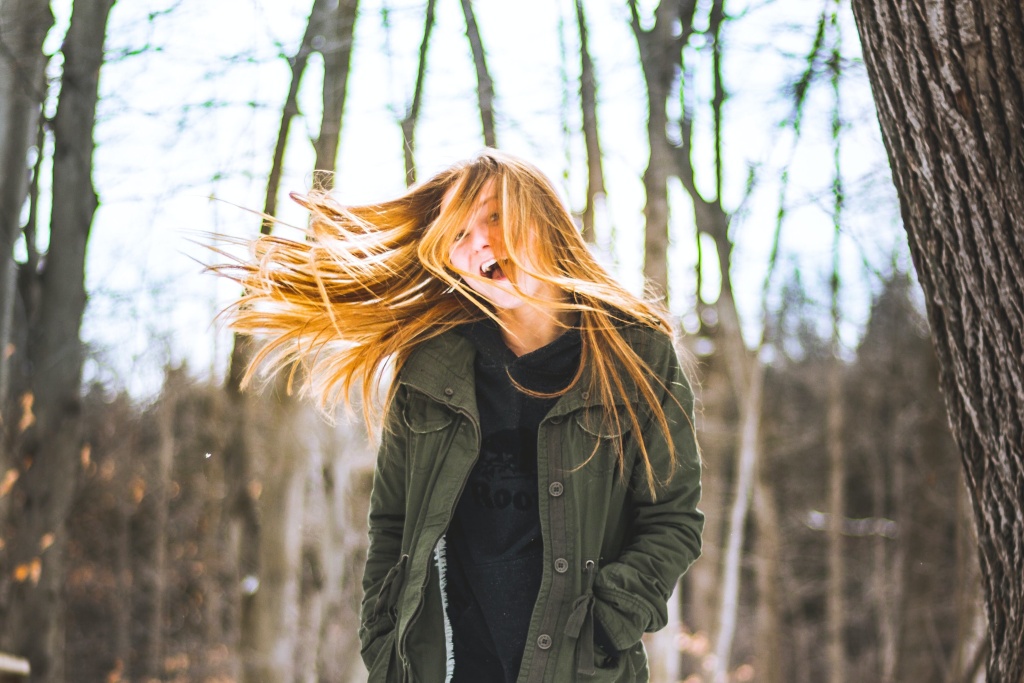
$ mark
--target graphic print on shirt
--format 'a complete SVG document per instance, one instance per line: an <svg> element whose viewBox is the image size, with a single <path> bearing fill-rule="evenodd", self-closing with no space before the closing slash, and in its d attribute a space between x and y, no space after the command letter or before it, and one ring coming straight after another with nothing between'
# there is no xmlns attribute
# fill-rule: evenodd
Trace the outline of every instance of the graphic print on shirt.
<svg viewBox="0 0 1024 683"><path fill-rule="evenodd" d="M524 430L503 430L490 435L483 441L478 464L473 473L470 492L474 504L482 510L503 510L509 507L523 513L536 507L536 446L532 435Z"/></svg>

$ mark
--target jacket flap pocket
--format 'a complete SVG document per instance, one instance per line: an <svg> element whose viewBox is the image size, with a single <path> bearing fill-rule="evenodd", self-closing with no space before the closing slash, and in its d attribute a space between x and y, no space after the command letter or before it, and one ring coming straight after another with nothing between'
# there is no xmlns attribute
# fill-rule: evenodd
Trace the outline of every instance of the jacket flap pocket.
<svg viewBox="0 0 1024 683"><path fill-rule="evenodd" d="M448 426L453 420L453 414L447 408L433 400L421 394L412 393L403 410L403 418L408 428L415 433L429 433L441 430Z"/></svg>
<svg viewBox="0 0 1024 683"><path fill-rule="evenodd" d="M616 439L631 431L631 422L628 415L624 409L619 411L618 415L599 406L585 408L576 412L575 419L580 428L586 432L600 439Z"/></svg>

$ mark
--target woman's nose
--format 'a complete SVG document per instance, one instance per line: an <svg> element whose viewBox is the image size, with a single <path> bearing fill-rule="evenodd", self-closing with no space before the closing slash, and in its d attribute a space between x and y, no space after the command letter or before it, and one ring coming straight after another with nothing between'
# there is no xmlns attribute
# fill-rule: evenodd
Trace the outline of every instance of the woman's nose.
<svg viewBox="0 0 1024 683"><path fill-rule="evenodd" d="M476 225L470 232L471 247L472 247L474 251L478 251L489 246L490 239L489 236L489 232L484 226Z"/></svg>

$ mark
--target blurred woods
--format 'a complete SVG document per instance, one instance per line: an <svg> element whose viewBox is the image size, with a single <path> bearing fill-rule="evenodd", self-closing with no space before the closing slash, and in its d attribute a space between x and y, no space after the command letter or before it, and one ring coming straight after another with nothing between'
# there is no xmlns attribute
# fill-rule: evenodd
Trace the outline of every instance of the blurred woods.
<svg viewBox="0 0 1024 683"><path fill-rule="evenodd" d="M642 179L644 225L615 223L608 207L613 191L603 146L617 131L601 126L602 44L588 39L590 4L576 0L560 10L562 106L558 112L566 149L579 149L583 201L572 207L588 240L613 249L615 236L643 230L644 275L681 312L682 342L697 359L707 524L703 557L683 580L672 602L670 626L647 640L654 682L974 681L984 672L988 647L971 508L938 386L939 373L916 280L897 266L901 256L862 250L850 225L872 212L879 172L855 176L843 151L853 128L845 101L865 79L847 8L832 0L806 4L795 32L803 37L791 78L776 94L782 164L740 164L722 151L733 130L724 113L744 82L726 82L728 60L758 59L731 31L752 8L729 7L724 0L624 1L619 18L627 25L647 106L648 161ZM31 662L33 681L365 681L356 632L373 448L360 426L343 421L331 426L276 379L262 392L240 392L240 376L253 351L251 340L237 338L224 381L169 367L157 396L143 402L98 383L82 386L85 248L98 198L91 179L99 75L111 2L76 3L60 51L43 51L54 18L45 0L0 0L0 326L3 450L0 456L0 650ZM281 97L279 127L258 173L266 176L264 213L277 214L283 177L299 121L308 129L318 171L358 162L339 155L350 73L361 24L372 19L355 0L312 0L304 33L285 51L291 82ZM460 0L482 144L502 146L501 79L490 67L515 57L488 50L488 31L471 0ZM393 145L400 145L407 184L417 179L417 128L428 87L437 0L416 6L421 38L405 111L395 111ZM786 250L802 239L790 214L802 202L821 206L831 244L826 272L807 273ZM840 254L852 251L871 281L870 306L855 341L840 331L850 317ZM770 237L762 282L740 291L735 223ZM827 179L811 194L794 186L796 150L811 144L829 159ZM673 285L673 247L687 241L697 253L690 292ZM299 105L304 74L316 68L321 119L312 123ZM157 24L182 10L177 3L148 17ZM763 199L771 187L775 203L757 213L750 204ZM737 177L743 190L734 198L724 188ZM257 218L252 233L278 228Z"/></svg>

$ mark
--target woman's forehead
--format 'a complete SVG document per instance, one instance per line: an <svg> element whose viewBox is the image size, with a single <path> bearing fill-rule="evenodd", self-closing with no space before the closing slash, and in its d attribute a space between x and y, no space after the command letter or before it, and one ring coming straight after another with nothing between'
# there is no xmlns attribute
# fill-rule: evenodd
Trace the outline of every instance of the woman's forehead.
<svg viewBox="0 0 1024 683"><path fill-rule="evenodd" d="M464 198L473 206L480 206L498 200L498 196L496 179L492 177L486 180L480 187L474 197L470 198ZM447 189L442 198L440 208L442 212L448 209L465 184L465 182L460 183L456 183Z"/></svg>

